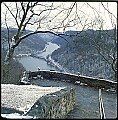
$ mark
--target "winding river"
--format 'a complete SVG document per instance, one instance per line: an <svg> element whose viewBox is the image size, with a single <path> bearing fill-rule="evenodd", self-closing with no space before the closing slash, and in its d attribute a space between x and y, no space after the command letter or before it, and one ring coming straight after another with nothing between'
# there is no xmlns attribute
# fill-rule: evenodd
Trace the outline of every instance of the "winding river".
<svg viewBox="0 0 118 120"><path fill-rule="evenodd" d="M27 71L34 71L38 69L39 66L41 68L39 69L46 70L59 70L57 68L49 64L47 64L47 62L45 60L36 58L29 56L23 56L25 57L18 58L19 62L23 64L23 65ZM36 55L39 56L43 56L45 59L47 55L50 54L55 50L59 48L59 46L50 42L49 41L47 45L46 43L46 48L45 52L43 52Z"/></svg>
<svg viewBox="0 0 118 120"><path fill-rule="evenodd" d="M41 86L63 86L74 87L76 90L76 104L74 110L69 113L67 117L69 119L84 119L86 118L95 119L93 118L98 119L100 118L99 109L99 102L98 93L98 89L92 87L80 85L75 85L71 83L61 82L63 81L45 80L36 80L31 82L33 83L31 84L37 84ZM103 100L105 111L106 118L117 118L117 94L115 93L111 93L104 91L102 91ZM41 68L39 69L44 69L49 70L54 69L52 70L57 70L56 68L48 64L47 63L47 62L42 59L32 58L34 57L28 56L26 57L18 58L19 62L23 64L23 65L26 69L27 70L33 71L38 69L39 66ZM53 43L48 42L48 43L46 46L46 51L42 53L38 54L38 56L42 56L45 57L49 54L50 54L59 47L59 46Z"/></svg>

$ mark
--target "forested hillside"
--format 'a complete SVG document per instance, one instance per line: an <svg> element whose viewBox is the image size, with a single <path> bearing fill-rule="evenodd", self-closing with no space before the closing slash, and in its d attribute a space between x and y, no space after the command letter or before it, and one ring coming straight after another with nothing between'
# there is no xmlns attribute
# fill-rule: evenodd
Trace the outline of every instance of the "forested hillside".
<svg viewBox="0 0 118 120"><path fill-rule="evenodd" d="M8 46L8 42L12 42L11 41L11 39L15 34L17 29L15 28L13 28L9 29L9 33L6 28L1 28L1 83L4 83L17 84L20 78L21 78L22 72L26 69L21 65L23 64L20 64L14 57L9 66L8 65L4 65L3 62L4 62L6 53L9 45ZM14 56L22 53L30 53L42 50L46 47L45 46L46 42L44 41L43 40L40 36L41 35L36 34L36 35L29 36L29 37L23 40L15 50L14 55ZM33 32L28 30L29 31L25 31L26 33ZM9 38L8 37L9 34ZM7 40L9 39L9 41Z"/></svg>
<svg viewBox="0 0 118 120"><path fill-rule="evenodd" d="M116 79L114 77L115 75L111 65L107 62L112 62L111 58L109 56L113 54L116 55L116 48L114 40L114 30L101 30L103 31L97 30L88 30L84 31L66 31L65 34L69 34L66 36L66 35L62 37L65 37L67 41L64 40L60 37L55 36L50 34L38 34L30 36L26 39L23 40L18 47L18 48L15 49L15 54L13 55L16 55L20 53L30 53L42 50L45 48L45 45L47 41L53 40L52 42L57 44L61 46L61 47L52 53L52 58L61 65L65 68L69 70L69 72L77 74L79 71L80 73L80 74L89 76L103 78L112 80ZM1 35L2 51L2 60L4 55L3 53L5 53L8 46L8 42L6 41L8 38L8 34L6 29L2 28ZM11 39L14 34L16 30L14 27L14 29L12 28L9 33L10 38L9 41ZM28 33L32 31L24 31ZM101 56L101 52L103 55L105 56ZM108 60L106 60L102 57L104 57ZM18 62L14 61L14 64ZM74 34L77 36L72 36ZM49 35L49 40L48 38Z"/></svg>
<svg viewBox="0 0 118 120"><path fill-rule="evenodd" d="M39 34L36 34L32 35L23 40L22 41L19 45L15 50L15 51L14 55L22 53L30 53L34 51L34 52L37 51L43 50L45 47L46 42L41 38ZM3 28L1 30L1 37L2 47L6 49L7 49L8 45L8 33L7 29ZM9 29L9 42L11 39L15 34L17 29L16 28L13 28ZM25 33L23 34L26 34L31 32L33 31L27 30L23 32Z"/></svg>
<svg viewBox="0 0 118 120"><path fill-rule="evenodd" d="M104 59L98 52L97 50L98 49L102 52L104 53L104 57L108 59L110 62L110 58L109 58L107 53L111 50L113 54L115 50L115 49L113 37L113 30L106 30L101 32L101 31L88 30L82 32L77 36L71 37L73 36L66 36L68 42L65 42L62 38L58 38L53 41L53 42L61 45L61 47L52 53L52 58L61 65L69 70L69 72L77 74L77 72L80 72L80 74L89 76L103 78L107 79L114 80L114 73L110 64L107 63ZM97 49L95 48L97 47ZM68 33L69 35L69 32Z"/></svg>

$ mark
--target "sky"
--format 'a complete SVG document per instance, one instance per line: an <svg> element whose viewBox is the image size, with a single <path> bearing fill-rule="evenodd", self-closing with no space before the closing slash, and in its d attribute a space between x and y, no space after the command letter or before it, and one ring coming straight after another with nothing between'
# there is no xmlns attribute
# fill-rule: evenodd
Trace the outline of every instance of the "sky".
<svg viewBox="0 0 118 120"><path fill-rule="evenodd" d="M40 17L41 21L39 30L43 30L60 31L74 30L91 29L99 29L103 23L103 29L112 29L116 23L117 13L117 3L115 2L102 2L103 3L104 7L100 4L102 3L100 2L77 2L77 5L75 5L71 12L68 10L61 12L61 14L57 14L63 9L67 9L73 6L74 4L74 2L54 2L53 4L56 9L52 11L49 14L49 10L48 12L43 12ZM9 27L16 27L16 23L15 22L8 11L7 9L7 22ZM5 6L2 3L1 5L1 16L2 26L5 26L4 22L6 10ZM9 9L12 9L14 15L16 15L16 13L14 7L15 7L15 3L14 2L10 3L11 2L6 2L9 7ZM35 25L28 25L27 29L33 30L35 31L38 24L33 24ZM42 6L39 7L39 6L34 9L38 13L40 11L46 9ZM52 5L52 2L44 2L40 4ZM56 29L51 29L54 28L56 27L54 26L59 27L65 26L65 30L64 28ZM33 17L32 21L39 19L40 18L34 17ZM110 12L108 14L108 11L106 10L109 9ZM65 17L69 14L69 17L67 18ZM57 15L57 17L55 18L53 17ZM105 9L103 8L106 7L108 9ZM63 19L65 21L62 23ZM91 28L92 24L94 24L93 27L92 26ZM18 20L19 22L21 21L19 20ZM76 11L77 9L77 13ZM68 13L70 12L70 14ZM58 6L60 7L57 7ZM30 16L30 13L29 14ZM52 22L49 22L50 21Z"/></svg>

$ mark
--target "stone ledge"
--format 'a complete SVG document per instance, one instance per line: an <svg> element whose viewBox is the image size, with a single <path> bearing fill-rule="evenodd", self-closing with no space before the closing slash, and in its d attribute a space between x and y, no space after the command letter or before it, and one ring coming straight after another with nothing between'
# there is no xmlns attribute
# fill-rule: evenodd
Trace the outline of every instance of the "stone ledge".
<svg viewBox="0 0 118 120"><path fill-rule="evenodd" d="M11 112L16 110L16 112L19 111L20 113L24 113L28 111L29 111L29 110L35 103L39 98L47 94L49 94L60 90L64 87L42 87L34 85L22 85L6 84L1 84L1 107L2 107L4 111L10 109L11 111Z"/></svg>
<svg viewBox="0 0 118 120"><path fill-rule="evenodd" d="M56 87L42 87L34 85L21 85L5 84L1 84L1 112L2 114L6 114L17 113L21 115L21 119L23 115L24 116L30 116L33 118L65 118L68 113L73 109L75 102L75 90L74 88Z"/></svg>
<svg viewBox="0 0 118 120"><path fill-rule="evenodd" d="M33 116L34 118L38 118L45 119L43 118L49 119L54 118L59 119L66 118L66 115L72 110L73 110L75 103L75 89L73 88L63 88L65 89L61 89L61 90L54 93L53 93L43 96L37 100L37 101L27 113L26 115L31 116Z"/></svg>

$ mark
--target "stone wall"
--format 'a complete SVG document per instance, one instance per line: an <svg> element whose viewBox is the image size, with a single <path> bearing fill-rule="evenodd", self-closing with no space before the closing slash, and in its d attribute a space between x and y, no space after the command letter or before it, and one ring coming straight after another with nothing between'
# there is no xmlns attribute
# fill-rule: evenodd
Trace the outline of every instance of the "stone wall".
<svg viewBox="0 0 118 120"><path fill-rule="evenodd" d="M81 82L93 87L102 88L108 89L113 88L116 90L117 90L117 82L115 82L110 80L102 79L95 78L84 76L79 76L79 78L80 82Z"/></svg>
<svg viewBox="0 0 118 120"><path fill-rule="evenodd" d="M36 77L38 76L36 75L40 75L45 79L47 79L60 80L69 82L76 83L74 82L78 80L78 75L76 75L68 73L63 73L55 71L42 70L38 70L40 71L30 72L29 77L29 78Z"/></svg>
<svg viewBox="0 0 118 120"><path fill-rule="evenodd" d="M36 75L40 75L45 79L59 80L67 82L76 83L76 81L79 81L80 83L84 83L90 86L99 88L103 88L108 89L113 88L117 90L117 82L112 81L110 80L95 78L91 77L83 76L80 75L80 76L73 74L67 73L63 73L55 71L41 70L37 71L31 72L30 71L29 78L36 77L38 76Z"/></svg>
<svg viewBox="0 0 118 120"><path fill-rule="evenodd" d="M33 118L38 118L45 119L43 118L49 119L54 118L58 119L62 118L60 119L66 118L66 116L72 109L73 111L73 109L75 102L75 89L73 88L64 88L57 92L46 95L38 99L38 100L26 114L27 115L35 117Z"/></svg>

